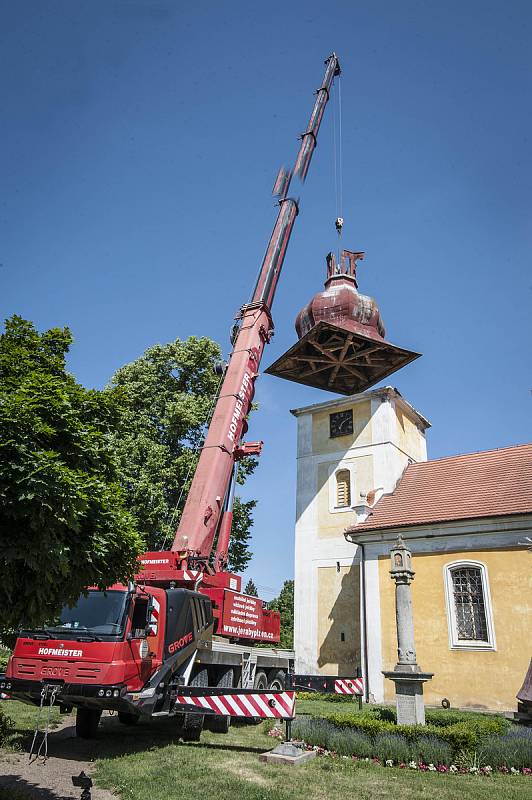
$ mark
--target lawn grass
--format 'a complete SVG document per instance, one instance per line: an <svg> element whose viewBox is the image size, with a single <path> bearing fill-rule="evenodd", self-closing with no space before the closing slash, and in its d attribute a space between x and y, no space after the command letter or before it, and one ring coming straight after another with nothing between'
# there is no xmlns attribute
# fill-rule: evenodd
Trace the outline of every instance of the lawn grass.
<svg viewBox="0 0 532 800"><path fill-rule="evenodd" d="M495 793L498 800L527 800L531 795L532 779L522 776L494 776L443 775L380 767L366 762L319 757L301 767L269 765L258 761L258 755L277 744L267 733L267 722L257 726L234 726L226 736L204 732L200 744L176 743L175 721L171 719L142 723L133 728L121 726L115 717L105 717L98 736L98 755L93 776L96 785L114 791L122 800L206 800L213 795L219 800L325 800L355 796L360 800L377 800L382 797L391 800L463 800L491 800ZM32 735L35 724L37 709L15 702L7 702L3 707L16 723L13 746ZM15 796L4 797L0 789L0 800L15 800ZM54 724L59 723L59 714L54 710ZM336 712L344 704L331 704ZM345 704L352 714L352 704ZM97 787L92 794L97 798Z"/></svg>
<svg viewBox="0 0 532 800"><path fill-rule="evenodd" d="M117 791L122 800L145 800L148 786L150 800L204 800L214 793L217 800L322 800L355 796L360 800L372 800L379 797L400 800L433 798L437 800L457 800L465 796L470 800L491 800L495 792L499 800L523 800L530 797L531 780L523 776L494 776L444 775L386 768L364 762L355 762L320 756L300 768L265 764L258 760L259 753L271 748L274 744L262 725L255 728L245 727L232 728L227 735L203 734L201 743L156 745L151 749L97 760L95 776L97 785Z"/></svg>
<svg viewBox="0 0 532 800"><path fill-rule="evenodd" d="M39 709L35 706L26 704L21 702L8 700L2 702L2 710L14 723L13 729L3 746L12 749L20 749L33 734L36 726L39 713ZM58 707L52 707L50 715L50 730L56 729L60 722L60 713ZM46 723L47 715L47 710L43 709L40 719L40 727L43 728Z"/></svg>
<svg viewBox="0 0 532 800"><path fill-rule="evenodd" d="M296 702L296 709L298 714L307 714L320 716L332 713L345 714L357 713L359 710L358 700L354 699L349 701L341 702L328 702L327 700L301 699L298 698ZM362 703L362 714L367 708L367 704Z"/></svg>

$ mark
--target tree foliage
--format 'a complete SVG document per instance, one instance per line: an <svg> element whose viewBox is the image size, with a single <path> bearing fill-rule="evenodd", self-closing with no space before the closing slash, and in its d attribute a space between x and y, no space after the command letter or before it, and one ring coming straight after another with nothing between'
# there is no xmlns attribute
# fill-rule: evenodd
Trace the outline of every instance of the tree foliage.
<svg viewBox="0 0 532 800"><path fill-rule="evenodd" d="M286 648L291 649L293 645L294 609L294 580L286 580L280 592L279 596L268 604L269 608L280 613L281 630L280 641L280 646Z"/></svg>
<svg viewBox="0 0 532 800"><path fill-rule="evenodd" d="M247 582L245 587L244 589L244 593L251 596L258 597L258 591L256 586L253 580L250 578Z"/></svg>
<svg viewBox="0 0 532 800"><path fill-rule="evenodd" d="M0 341L0 528L2 578L0 585L1 626L5 629L40 625L55 615L64 603L73 603L87 585L108 585L119 579L126 579L134 572L137 556L144 546L125 504L110 438L119 417L122 400L121 391L86 390L66 371L65 358L73 338L69 330L55 328L40 334L30 322L15 316L8 320Z"/></svg>
<svg viewBox="0 0 532 800"><path fill-rule="evenodd" d="M136 520L138 528L146 540L148 548L154 550L170 546L188 493L209 417L221 381L214 368L220 357L219 346L210 339L190 337L186 340L177 339L167 344L150 347L142 356L118 370L112 378L111 388L123 390L125 396L119 428L113 438L120 466L121 478L128 500L128 505ZM254 501L243 502L236 497L229 554L229 568L238 571L243 570L251 557L249 543ZM241 484L254 467L254 460L248 459L240 462L239 479Z"/></svg>

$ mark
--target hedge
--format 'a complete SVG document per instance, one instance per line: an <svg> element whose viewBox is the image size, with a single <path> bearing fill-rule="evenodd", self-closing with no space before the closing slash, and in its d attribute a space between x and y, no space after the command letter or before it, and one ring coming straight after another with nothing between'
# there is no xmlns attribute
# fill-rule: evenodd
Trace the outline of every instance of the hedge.
<svg viewBox="0 0 532 800"><path fill-rule="evenodd" d="M425 725L399 725L387 720L380 719L372 714L344 714L328 713L330 714L312 715L313 719L324 719L340 729L354 729L365 733L373 738L380 734L402 734L410 743L424 736L434 736L447 743L453 749L453 754L457 754L463 750L474 750L482 740L489 736L505 734L510 724L502 717L479 716L478 720L469 716L464 720L445 725L429 722Z"/></svg>
<svg viewBox="0 0 532 800"><path fill-rule="evenodd" d="M366 758L377 757L383 764L389 760L396 764L404 764L412 760L416 763L450 766L453 762L464 767L481 765L505 771L532 767L532 729L513 727L504 735L486 733L487 726L478 726L476 731L463 722L448 726L396 726L386 721L379 721L366 716L363 723L355 727L345 724L345 718L340 716L335 720L304 716L296 719L293 725L293 735L311 745L335 752L339 755Z"/></svg>

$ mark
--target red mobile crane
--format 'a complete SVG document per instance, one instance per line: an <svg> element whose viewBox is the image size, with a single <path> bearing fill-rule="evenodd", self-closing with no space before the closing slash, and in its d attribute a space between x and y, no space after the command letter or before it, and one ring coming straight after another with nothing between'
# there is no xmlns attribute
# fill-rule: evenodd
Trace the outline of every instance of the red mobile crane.
<svg viewBox="0 0 532 800"><path fill-rule="evenodd" d="M250 303L241 308L232 342L233 348L172 548L168 551L145 553L140 559L142 567L133 584L111 586L104 592L89 588L73 609L64 608L58 625L20 633L0 689L11 696L33 704L56 701L66 708L77 707L77 735L88 737L94 735L103 709L114 709L123 723L132 725L142 715L177 715L183 738L197 739L204 723L217 730L226 730L231 716L265 716L287 718L293 717L294 693L283 691L286 673L291 665L291 652L252 648L250 642L279 642L279 615L264 608L260 600L241 594L241 578L226 570L236 472L241 457L260 454L262 442L243 443L263 350L273 334L271 308L289 240L298 211L298 200L288 196L292 176L305 180L334 77L340 73L339 60L334 53L327 59L323 81L316 93L315 104L292 171L280 170L273 191L279 199L279 211ZM208 565L217 534L214 568Z"/></svg>

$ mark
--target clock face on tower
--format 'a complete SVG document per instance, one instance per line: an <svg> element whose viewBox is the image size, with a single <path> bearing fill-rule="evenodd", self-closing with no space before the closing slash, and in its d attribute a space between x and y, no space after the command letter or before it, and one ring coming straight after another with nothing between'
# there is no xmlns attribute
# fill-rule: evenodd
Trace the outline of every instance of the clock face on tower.
<svg viewBox="0 0 532 800"><path fill-rule="evenodd" d="M330 414L330 438L348 435L353 433L353 412L352 408L347 410Z"/></svg>

